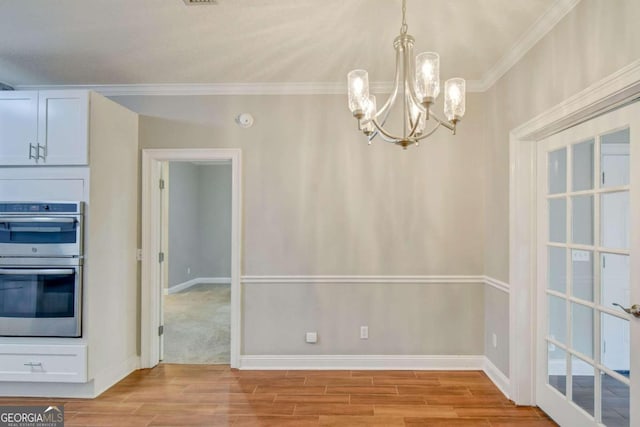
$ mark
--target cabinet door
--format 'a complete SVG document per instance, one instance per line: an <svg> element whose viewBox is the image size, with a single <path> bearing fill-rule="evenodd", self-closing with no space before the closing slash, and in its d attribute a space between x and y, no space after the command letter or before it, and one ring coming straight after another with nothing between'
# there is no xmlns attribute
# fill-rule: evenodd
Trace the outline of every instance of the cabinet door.
<svg viewBox="0 0 640 427"><path fill-rule="evenodd" d="M0 91L0 165L35 165L38 124L37 126L38 104L38 91Z"/></svg>
<svg viewBox="0 0 640 427"><path fill-rule="evenodd" d="M89 91L78 90L80 91L39 91L39 110L38 133L41 146L39 164L46 165L86 165L88 161L88 131L89 109Z"/></svg>

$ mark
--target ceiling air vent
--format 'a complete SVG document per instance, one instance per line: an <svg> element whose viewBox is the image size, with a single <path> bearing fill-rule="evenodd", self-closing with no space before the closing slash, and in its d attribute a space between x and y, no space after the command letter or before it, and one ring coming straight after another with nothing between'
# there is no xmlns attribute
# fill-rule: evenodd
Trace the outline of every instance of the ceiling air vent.
<svg viewBox="0 0 640 427"><path fill-rule="evenodd" d="M217 4L217 0L184 0L184 3L189 6L200 5L213 5Z"/></svg>

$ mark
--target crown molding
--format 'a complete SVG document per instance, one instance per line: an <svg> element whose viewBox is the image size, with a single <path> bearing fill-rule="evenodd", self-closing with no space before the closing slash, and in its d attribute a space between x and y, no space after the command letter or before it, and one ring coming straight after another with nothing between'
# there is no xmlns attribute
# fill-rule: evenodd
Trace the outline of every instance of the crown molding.
<svg viewBox="0 0 640 427"><path fill-rule="evenodd" d="M515 44L490 70L486 72L479 84L478 91L483 92L489 89L503 76L532 48L547 34L581 1L579 0L557 0L519 39Z"/></svg>
<svg viewBox="0 0 640 427"><path fill-rule="evenodd" d="M202 95L232 96L245 95L347 95L346 84L326 82L322 83L298 83L276 82L274 83L221 83L199 84L133 84L113 85L109 84L83 85L20 85L15 87L16 90L91 90L106 96L179 96ZM391 93L393 82L371 82L370 89L372 93ZM481 92L481 81L472 80L467 82L467 92Z"/></svg>

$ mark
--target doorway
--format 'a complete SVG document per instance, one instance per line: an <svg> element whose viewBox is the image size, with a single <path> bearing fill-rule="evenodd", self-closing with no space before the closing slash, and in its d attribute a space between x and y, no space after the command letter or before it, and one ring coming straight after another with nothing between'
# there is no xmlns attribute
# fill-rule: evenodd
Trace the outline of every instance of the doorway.
<svg viewBox="0 0 640 427"><path fill-rule="evenodd" d="M162 331L160 338L160 360L165 363L188 364L229 364L230 359L231 211L231 160L201 162L170 161L161 163L161 226L161 246L164 258L161 264L161 276L163 295L160 306Z"/></svg>
<svg viewBox="0 0 640 427"><path fill-rule="evenodd" d="M640 424L640 381L637 373L640 369L640 319L622 310L640 302L640 287L631 285L640 282L640 232L631 225L640 224L640 168L636 166L640 157L640 103L636 103L606 114L542 140L538 145L537 160L538 179L537 204L538 231L537 254L538 266L537 279L536 403L562 426L590 426L625 427Z"/></svg>
<svg viewBox="0 0 640 427"><path fill-rule="evenodd" d="M155 149L143 150L142 183L142 270L141 293L141 366L147 368L157 365L167 351L163 338L165 330L163 304L164 295L195 294L215 290L224 290L222 281L229 282L228 290L230 294L229 317L229 364L233 367L237 367L239 362L240 342L241 297L240 293L241 189L241 153L239 149ZM171 217L168 207L168 203L164 203L162 187L168 184L162 181L168 165L168 183L171 183L171 167L173 163L181 165L189 164L198 167L225 165L230 169L230 262L229 277L211 276L210 273L195 266L196 262L192 261L193 265L182 265L176 268L176 278L171 278L171 265L167 260L171 259L171 237L163 239L162 236L169 236L167 230ZM202 361L192 363L219 363L219 361ZM205 315L203 320L212 320ZM212 295L214 300L220 295ZM202 242L206 246L211 242ZM175 288L170 292L170 285ZM217 289L213 289L218 285L222 285ZM219 313L223 318L225 313ZM198 166L204 163L209 165Z"/></svg>

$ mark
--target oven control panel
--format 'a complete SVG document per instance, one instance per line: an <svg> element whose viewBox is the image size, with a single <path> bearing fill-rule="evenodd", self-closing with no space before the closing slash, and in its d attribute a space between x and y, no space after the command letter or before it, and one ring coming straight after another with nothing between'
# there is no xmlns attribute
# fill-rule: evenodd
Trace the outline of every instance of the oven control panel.
<svg viewBox="0 0 640 427"><path fill-rule="evenodd" d="M11 214L55 214L82 213L82 202L24 202L8 203L0 203L0 213Z"/></svg>

